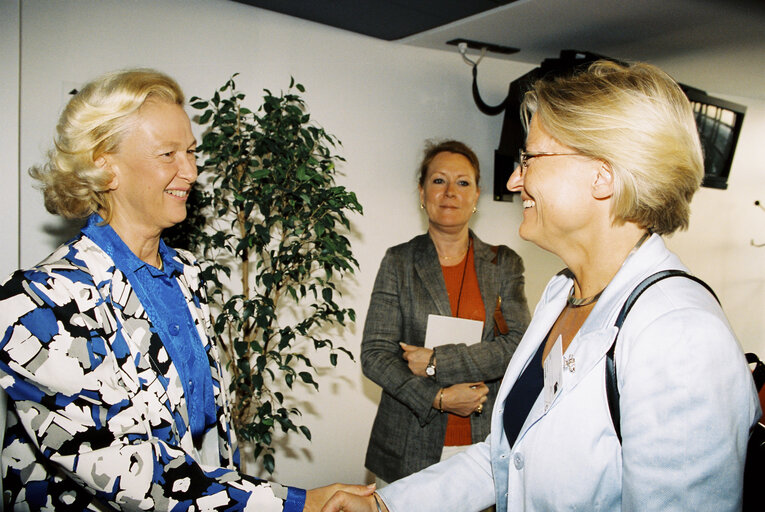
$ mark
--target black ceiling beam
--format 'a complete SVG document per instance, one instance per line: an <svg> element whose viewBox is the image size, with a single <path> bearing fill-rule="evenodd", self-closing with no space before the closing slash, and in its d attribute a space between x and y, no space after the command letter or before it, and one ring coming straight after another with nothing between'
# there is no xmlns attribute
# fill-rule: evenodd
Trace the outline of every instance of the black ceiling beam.
<svg viewBox="0 0 765 512"><path fill-rule="evenodd" d="M514 0L379 0L234 0L241 3L319 23L389 41L399 39L441 26L510 3Z"/></svg>

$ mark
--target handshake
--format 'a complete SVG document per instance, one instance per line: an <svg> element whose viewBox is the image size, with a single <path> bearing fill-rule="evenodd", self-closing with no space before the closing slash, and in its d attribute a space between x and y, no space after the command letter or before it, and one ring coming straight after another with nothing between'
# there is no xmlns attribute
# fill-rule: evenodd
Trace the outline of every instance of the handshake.
<svg viewBox="0 0 765 512"><path fill-rule="evenodd" d="M307 491L304 512L388 512L388 509L381 499L375 493L376 488L375 484L365 485L332 484L327 486Z"/></svg>

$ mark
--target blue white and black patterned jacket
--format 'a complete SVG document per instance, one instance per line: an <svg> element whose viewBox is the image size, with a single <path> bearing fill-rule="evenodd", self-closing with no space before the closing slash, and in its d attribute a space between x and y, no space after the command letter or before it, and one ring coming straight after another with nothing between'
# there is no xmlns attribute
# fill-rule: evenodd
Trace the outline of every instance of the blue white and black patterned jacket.
<svg viewBox="0 0 765 512"><path fill-rule="evenodd" d="M188 424L188 411L178 372L124 274L117 269L112 259L83 233L31 269L14 272L0 288L0 384L9 395L8 423L2 456L5 509L26 510L234 510L283 511L287 488L241 475L237 470L238 455L219 352L211 337L210 317L198 267L189 253L179 251L175 258L184 268L177 278L207 353L213 378L218 423L194 442Z"/></svg>

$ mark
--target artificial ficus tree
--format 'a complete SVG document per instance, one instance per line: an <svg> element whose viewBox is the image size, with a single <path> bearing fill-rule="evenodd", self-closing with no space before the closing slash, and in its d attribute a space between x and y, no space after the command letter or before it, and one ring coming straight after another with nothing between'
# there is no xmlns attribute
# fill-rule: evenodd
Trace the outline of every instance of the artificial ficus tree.
<svg viewBox="0 0 765 512"><path fill-rule="evenodd" d="M252 444L256 461L260 456L267 471L274 472L272 435L277 425L285 432L300 432L310 440L309 427L295 423L300 410L289 406L277 383L309 385L318 389L313 365L304 345L309 342L315 350L328 350L330 363L336 366L338 353L353 354L327 337L328 329L355 321L355 311L337 304L339 280L359 267L346 234L350 228L348 213L363 211L354 193L336 184L336 163L344 158L334 153L340 141L312 122L300 95L305 88L291 80L288 92L275 95L266 89L261 106L255 111L244 106L245 93L237 91L233 76L208 100L191 97L192 107L201 111L198 123L207 128L198 149L200 156L200 186L195 187L189 205L189 218L170 235L199 255L214 311L214 330L220 337L229 359L234 424L240 439Z"/></svg>

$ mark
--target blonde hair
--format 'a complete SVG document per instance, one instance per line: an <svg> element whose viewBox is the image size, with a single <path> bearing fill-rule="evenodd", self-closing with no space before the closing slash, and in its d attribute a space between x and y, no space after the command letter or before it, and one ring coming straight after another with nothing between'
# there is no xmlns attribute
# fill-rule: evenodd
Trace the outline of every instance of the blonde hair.
<svg viewBox="0 0 765 512"><path fill-rule="evenodd" d="M615 190L611 215L615 223L632 222L661 235L688 228L691 198L703 180L703 159L698 133L690 103L676 82L657 67L642 63L623 65L608 61L596 61L585 71L566 77L538 81L525 96L521 106L526 127L535 113L546 131L558 141L580 153L607 162L614 172Z"/></svg>
<svg viewBox="0 0 765 512"><path fill-rule="evenodd" d="M54 148L49 152L47 164L30 169L30 175L40 181L46 208L49 212L68 218L83 218L97 211L101 211L107 223L111 220L112 208L109 196L109 185L113 177L111 172L100 167L95 162L105 154L115 152L141 106L149 99L169 102L179 105L184 105L184 95L177 83L167 75L150 69L131 69L104 75L87 84L68 102L59 119Z"/></svg>

